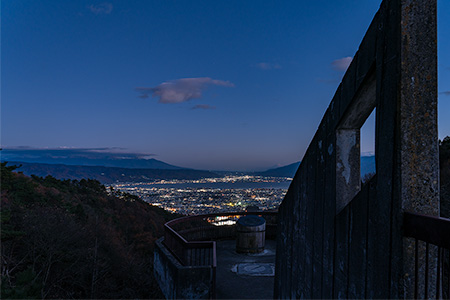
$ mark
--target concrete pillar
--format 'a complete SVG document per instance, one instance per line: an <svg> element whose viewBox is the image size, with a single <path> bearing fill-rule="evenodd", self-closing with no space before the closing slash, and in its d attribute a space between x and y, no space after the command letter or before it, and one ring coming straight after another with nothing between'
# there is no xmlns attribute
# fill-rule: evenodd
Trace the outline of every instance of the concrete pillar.
<svg viewBox="0 0 450 300"><path fill-rule="evenodd" d="M437 5L435 0L401 0L401 16L402 20L401 25L402 38L401 49L401 77L400 100L399 133L400 153L401 202L402 210L427 215L439 216L439 165L437 119L437 30L436 13ZM404 279L404 298L414 298L414 256L415 244L414 240L405 238L403 242ZM429 290L428 297L435 298L436 269L437 263L437 248L431 245L429 259ZM423 298L425 294L424 288L425 244L419 242L419 264L421 268L419 278L419 298Z"/></svg>

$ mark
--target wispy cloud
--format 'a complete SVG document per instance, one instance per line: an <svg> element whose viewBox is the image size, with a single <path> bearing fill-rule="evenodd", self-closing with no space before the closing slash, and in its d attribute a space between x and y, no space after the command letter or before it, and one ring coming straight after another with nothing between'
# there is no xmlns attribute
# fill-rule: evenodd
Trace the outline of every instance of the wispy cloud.
<svg viewBox="0 0 450 300"><path fill-rule="evenodd" d="M272 63L260 62L255 65L256 67L262 70L268 70L277 69L281 69L281 65L280 65L277 63Z"/></svg>
<svg viewBox="0 0 450 300"><path fill-rule="evenodd" d="M446 96L450 96L450 91L446 91L439 93L442 94Z"/></svg>
<svg viewBox="0 0 450 300"><path fill-rule="evenodd" d="M78 148L68 147L46 148L36 148L25 146L20 146L18 147L5 147L2 151L2 156L6 156L7 159L34 158L47 158L58 159L65 158L63 159L72 158L99 159L143 159L154 156L156 154L148 153L127 152L125 148L114 147L92 148Z"/></svg>
<svg viewBox="0 0 450 300"><path fill-rule="evenodd" d="M202 93L207 87L212 85L230 87L234 87L234 84L228 81L218 80L207 77L201 77L199 78L185 78L164 82L154 87L146 88L148 87L139 87L135 89L141 93L140 98L148 98L150 95L154 97L159 97L159 103L182 103L194 99L202 98Z"/></svg>
<svg viewBox="0 0 450 300"><path fill-rule="evenodd" d="M215 106L211 106L207 104L199 104L192 107L193 110L197 109L201 109L206 110L216 109L216 107Z"/></svg>
<svg viewBox="0 0 450 300"><path fill-rule="evenodd" d="M99 156L108 156L119 157L140 158L150 156L154 156L155 154L148 153L144 153L128 152L126 148L115 147L89 148L64 147L50 148L38 148L26 146L20 146L16 147L4 147L3 151L26 154L30 153L41 156L64 155L70 156L72 157L81 156L85 157L90 156L94 157Z"/></svg>
<svg viewBox="0 0 450 300"><path fill-rule="evenodd" d="M362 152L361 155L362 157L371 156L375 156L375 152L373 151L364 151L366 152Z"/></svg>
<svg viewBox="0 0 450 300"><path fill-rule="evenodd" d="M172 169L172 167L161 163L154 160L155 154L149 153L130 152L129 150L121 148L73 148L69 147L51 148L11 147L1 150L1 161L35 163L58 164L70 165L91 166L118 167L123 168L138 168L142 169L149 168Z"/></svg>
<svg viewBox="0 0 450 300"><path fill-rule="evenodd" d="M345 57L340 59L334 60L331 64L332 68L338 71L346 71L352 61L352 57Z"/></svg>
<svg viewBox="0 0 450 300"><path fill-rule="evenodd" d="M109 14L111 13L113 9L113 5L110 3L106 2L95 5L93 4L92 4L88 6L88 8L92 13L97 14Z"/></svg>

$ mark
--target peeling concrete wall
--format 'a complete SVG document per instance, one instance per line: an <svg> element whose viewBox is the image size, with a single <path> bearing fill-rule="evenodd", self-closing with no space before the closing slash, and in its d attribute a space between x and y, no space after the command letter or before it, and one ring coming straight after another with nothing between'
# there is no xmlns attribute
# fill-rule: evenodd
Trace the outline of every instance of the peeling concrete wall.
<svg viewBox="0 0 450 300"><path fill-rule="evenodd" d="M413 242L403 237L401 226L403 211L439 215L439 184L437 120L437 91L436 0L384 0L373 20L327 110L280 207L277 240L277 252L274 296L280 298L411 298L412 264L413 257L411 251ZM361 187L359 175L359 130L374 107L376 107L376 175ZM430 269L436 268L431 257ZM418 293L423 296L423 286ZM432 290L428 295L433 298Z"/></svg>
<svg viewBox="0 0 450 300"><path fill-rule="evenodd" d="M337 157L336 166L336 213L339 213L353 198L359 191L361 186L360 173L360 129L338 129L336 132L336 159Z"/></svg>

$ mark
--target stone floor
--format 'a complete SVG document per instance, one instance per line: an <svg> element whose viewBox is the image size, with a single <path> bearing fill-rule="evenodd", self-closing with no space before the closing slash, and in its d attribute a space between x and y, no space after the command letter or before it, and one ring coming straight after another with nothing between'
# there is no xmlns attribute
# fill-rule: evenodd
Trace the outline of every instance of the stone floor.
<svg viewBox="0 0 450 300"><path fill-rule="evenodd" d="M236 243L233 239L224 241L218 241L216 245L217 255L216 286L216 299L273 299L274 276L275 268L276 241L266 240L265 250L261 253L257 254L240 254L235 251Z"/></svg>

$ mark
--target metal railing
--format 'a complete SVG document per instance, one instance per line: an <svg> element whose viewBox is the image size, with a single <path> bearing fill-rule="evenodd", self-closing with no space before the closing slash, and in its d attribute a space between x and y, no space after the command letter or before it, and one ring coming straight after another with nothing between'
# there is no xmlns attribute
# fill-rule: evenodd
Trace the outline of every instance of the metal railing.
<svg viewBox="0 0 450 300"><path fill-rule="evenodd" d="M419 298L419 285L423 285L424 289L424 298L429 298L429 294L430 278L436 277L436 298L450 298L450 219L428 216L405 212L403 223L405 237L410 237L415 239L415 259L414 290L414 298ZM430 252L432 247L437 249L437 274L430 274ZM419 241L425 242L425 262L420 263L419 255ZM423 282L419 281L423 279Z"/></svg>

